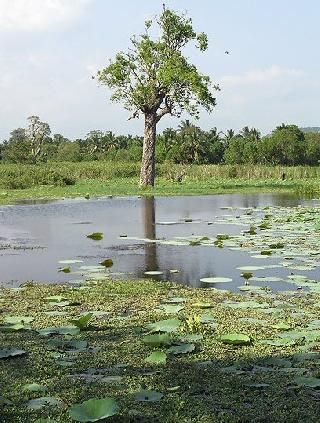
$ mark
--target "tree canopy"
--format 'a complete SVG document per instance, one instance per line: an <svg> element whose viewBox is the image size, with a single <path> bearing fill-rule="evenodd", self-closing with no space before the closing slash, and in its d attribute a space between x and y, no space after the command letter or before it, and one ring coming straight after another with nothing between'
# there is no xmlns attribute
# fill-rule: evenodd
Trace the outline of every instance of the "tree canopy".
<svg viewBox="0 0 320 423"><path fill-rule="evenodd" d="M211 91L219 87L212 85L209 77L200 73L194 65L183 54L183 49L191 42L195 42L198 49L203 52L208 49L208 41L205 33L196 33L193 28L192 20L185 15L181 15L171 10L165 8L159 17L145 22L145 33L131 38L131 46L127 52L119 52L111 63L97 74L99 81L113 90L111 100L122 103L126 109L132 112L131 118L136 118L143 114L145 118L145 129L142 170L140 182L144 185L154 185L155 142L156 126L160 119L167 114L180 117L183 111L198 118L200 106L210 112L217 103ZM161 34L155 38L155 29Z"/></svg>

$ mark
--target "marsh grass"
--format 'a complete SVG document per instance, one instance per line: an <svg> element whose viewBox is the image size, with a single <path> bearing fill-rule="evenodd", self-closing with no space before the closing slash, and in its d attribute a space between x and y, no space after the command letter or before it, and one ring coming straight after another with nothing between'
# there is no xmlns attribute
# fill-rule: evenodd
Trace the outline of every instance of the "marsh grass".
<svg viewBox="0 0 320 423"><path fill-rule="evenodd" d="M20 198L46 198L88 196L119 195L184 195L207 194L244 191L275 191L279 190L294 191L302 195L306 194L311 196L320 194L320 167L279 167L256 166L248 165L244 166L222 165L197 165L187 166L168 163L160 164L157 168L157 179L155 188L140 189L138 183L140 164L136 163L112 162L108 161L100 162L73 163L68 162L33 165L0 164L0 203L9 203Z"/></svg>

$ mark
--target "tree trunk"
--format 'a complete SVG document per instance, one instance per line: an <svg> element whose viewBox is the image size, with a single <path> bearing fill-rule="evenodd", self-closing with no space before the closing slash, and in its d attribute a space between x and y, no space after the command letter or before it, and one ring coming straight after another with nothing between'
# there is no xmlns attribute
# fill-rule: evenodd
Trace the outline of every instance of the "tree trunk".
<svg viewBox="0 0 320 423"><path fill-rule="evenodd" d="M150 114L145 114L145 124L144 133L143 150L141 170L140 177L140 186L154 186L155 176L155 151L156 135L156 131L157 117L155 112Z"/></svg>

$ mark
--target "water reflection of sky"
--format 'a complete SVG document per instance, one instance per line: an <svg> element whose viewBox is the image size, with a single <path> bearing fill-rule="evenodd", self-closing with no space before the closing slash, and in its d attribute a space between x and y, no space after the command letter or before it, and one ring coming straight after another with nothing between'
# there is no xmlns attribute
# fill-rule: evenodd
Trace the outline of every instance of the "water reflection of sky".
<svg viewBox="0 0 320 423"><path fill-rule="evenodd" d="M112 198L84 200L64 200L42 203L37 202L0 207L0 245L5 246L9 244L17 249L12 248L0 250L1 282L12 284L29 280L52 282L61 282L78 278L80 276L58 272L58 260L71 259L82 259L85 265L95 265L108 256L114 260L113 272L128 274L132 277L143 277L146 270L164 270L163 279L175 280L193 286L201 286L200 278L211 276L228 276L234 279L233 287L244 284L237 266L253 264L253 260L247 253L203 246L185 246L161 245L122 238L118 238L120 234L141 238L170 238L195 235L212 237L218 233L238 234L243 227L230 225L214 225L215 219L226 214L237 215L240 211L221 209L227 207L295 206L301 203L300 199L288 194L230 194L230 195L141 198ZM104 233L104 240L97 242L86 238L86 234L97 231ZM285 269L274 269L267 274L283 276L287 273ZM164 225L160 222L180 222L174 225ZM170 274L169 269L178 269L180 273ZM22 246L43 248L21 250ZM190 223L183 223L184 218L193 219ZM282 289L287 289L289 284L278 285ZM269 264L278 261L271 258ZM257 272L257 276L262 276L264 272ZM77 269L74 264L71 269Z"/></svg>

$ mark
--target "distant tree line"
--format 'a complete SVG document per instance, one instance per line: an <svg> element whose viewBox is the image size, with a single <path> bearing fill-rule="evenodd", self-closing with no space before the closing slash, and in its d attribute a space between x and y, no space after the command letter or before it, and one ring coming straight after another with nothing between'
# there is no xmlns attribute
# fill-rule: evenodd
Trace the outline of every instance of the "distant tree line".
<svg viewBox="0 0 320 423"><path fill-rule="evenodd" d="M232 164L297 165L320 165L320 132L303 131L296 126L283 124L275 128L271 134L262 137L260 131L254 128L245 127L238 133L231 129L224 132L218 131L216 127L206 131L186 120L182 122L177 129L169 128L157 135L156 148L156 159L158 163L169 161L180 164L217 164L221 163ZM70 140L60 134L52 134L48 124L40 120L38 116L30 116L26 128L18 128L12 131L9 138L0 144L0 158L2 162L13 163L35 163L53 161L69 161L74 162L100 160L124 161L139 162L142 157L143 137L128 135L116 135L110 131L105 132L98 130L91 131L82 139Z"/></svg>

